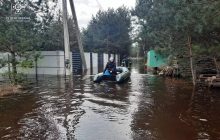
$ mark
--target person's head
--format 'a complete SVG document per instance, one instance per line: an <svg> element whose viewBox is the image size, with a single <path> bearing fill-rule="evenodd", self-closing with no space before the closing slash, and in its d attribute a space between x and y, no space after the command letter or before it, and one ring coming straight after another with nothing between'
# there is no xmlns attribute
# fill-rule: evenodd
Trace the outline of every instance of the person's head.
<svg viewBox="0 0 220 140"><path fill-rule="evenodd" d="M114 61L114 58L112 57L110 57L109 61L112 62Z"/></svg>

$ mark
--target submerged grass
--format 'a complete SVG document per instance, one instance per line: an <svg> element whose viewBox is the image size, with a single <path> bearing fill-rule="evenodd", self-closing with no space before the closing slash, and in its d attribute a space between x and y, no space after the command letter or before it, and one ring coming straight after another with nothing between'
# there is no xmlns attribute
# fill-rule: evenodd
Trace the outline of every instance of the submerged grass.
<svg viewBox="0 0 220 140"><path fill-rule="evenodd" d="M22 91L22 86L20 85L15 85L9 84L7 85L0 85L0 97L4 96L8 96L16 94L20 94Z"/></svg>

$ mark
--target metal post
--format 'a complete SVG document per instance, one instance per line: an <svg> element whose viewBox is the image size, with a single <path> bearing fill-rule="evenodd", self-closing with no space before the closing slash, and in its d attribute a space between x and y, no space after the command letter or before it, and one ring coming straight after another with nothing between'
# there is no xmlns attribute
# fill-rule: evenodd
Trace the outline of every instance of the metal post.
<svg viewBox="0 0 220 140"><path fill-rule="evenodd" d="M90 73L92 76L93 72L93 55L91 51L90 53Z"/></svg>
<svg viewBox="0 0 220 140"><path fill-rule="evenodd" d="M70 61L70 50L69 39L69 35L67 21L67 5L66 0L63 0L63 21L64 35L64 39L65 55L65 59L64 61L65 65L64 63L65 67L65 75L69 75L71 74L70 70L71 66Z"/></svg>

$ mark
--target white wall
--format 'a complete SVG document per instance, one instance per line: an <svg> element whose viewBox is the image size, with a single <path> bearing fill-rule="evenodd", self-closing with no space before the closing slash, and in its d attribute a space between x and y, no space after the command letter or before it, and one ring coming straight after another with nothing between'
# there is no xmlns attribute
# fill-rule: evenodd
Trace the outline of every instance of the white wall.
<svg viewBox="0 0 220 140"><path fill-rule="evenodd" d="M93 67L93 74L99 73L98 72L98 54L96 53L92 53L92 57Z"/></svg>
<svg viewBox="0 0 220 140"><path fill-rule="evenodd" d="M117 66L121 65L118 63L118 55L116 54L115 58L116 66Z"/></svg>
<svg viewBox="0 0 220 140"><path fill-rule="evenodd" d="M85 57L86 65L87 65L87 69L90 69L91 68L90 61L90 53L86 52L84 53Z"/></svg>
<svg viewBox="0 0 220 140"><path fill-rule="evenodd" d="M64 52L62 51L42 51L41 53L42 59L39 59L38 64L38 69L37 67L38 74L56 75L60 75L64 74ZM36 73L35 68L27 68L29 69L18 67L18 72L21 72L27 74L34 74ZM0 73L4 73L8 71L8 66L7 66L4 68L0 69ZM6 56L6 53L0 53L1 58L2 56ZM70 53L71 58L70 59L71 63L72 61L72 53Z"/></svg>
<svg viewBox="0 0 220 140"><path fill-rule="evenodd" d="M41 56L42 54L43 58L39 60L38 65L38 73L41 74L57 75L64 74L64 52L62 51L46 51L48 52L43 51L42 53L41 51ZM71 57L70 59L70 63L72 61ZM71 53L70 56L72 56Z"/></svg>
<svg viewBox="0 0 220 140"><path fill-rule="evenodd" d="M42 51L41 54L44 57L38 61L38 66L37 71L38 69L38 74L53 75L64 75L65 70L64 65L64 52L62 51ZM92 57L93 67L92 69L94 74L98 73L98 54L96 53L92 53ZM21 72L27 74L35 74L35 68L30 68L26 69L18 67L18 72ZM90 54L89 52L85 52L85 57L88 70L91 69L90 62ZM103 70L108 60L108 54L103 54L103 60L104 64L103 65ZM8 53L0 53L0 59L4 57L6 60L8 56ZM5 67L0 69L0 74L8 71L8 66ZM70 51L70 61L72 65L72 55L72 54ZM118 56L116 56L116 63L118 59ZM71 67L71 72L72 70L72 66Z"/></svg>
<svg viewBox="0 0 220 140"><path fill-rule="evenodd" d="M103 54L103 56L104 62L103 60L104 64L104 69L107 63L109 58L108 59L108 54Z"/></svg>

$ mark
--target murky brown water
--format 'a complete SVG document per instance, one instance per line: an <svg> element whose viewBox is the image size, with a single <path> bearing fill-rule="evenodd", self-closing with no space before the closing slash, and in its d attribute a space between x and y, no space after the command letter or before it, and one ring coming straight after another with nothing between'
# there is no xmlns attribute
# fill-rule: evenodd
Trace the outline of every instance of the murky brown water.
<svg viewBox="0 0 220 140"><path fill-rule="evenodd" d="M132 139L139 140L187 140L206 139L215 140L220 139L220 90L212 90L200 89L193 90L191 84L186 81L159 77L145 74L139 69L134 66L132 70L131 80L126 83L120 85L110 82L104 82L100 84L93 84L91 75L79 76L74 76L72 81L66 83L62 78L52 77L46 77L40 80L38 84L35 88L22 95L10 97L0 98L0 139L66 139L89 140L102 140L106 139L121 140L127 140Z"/></svg>

